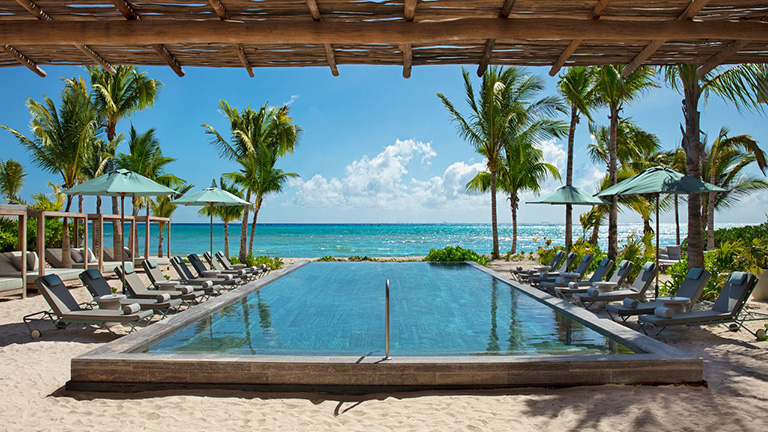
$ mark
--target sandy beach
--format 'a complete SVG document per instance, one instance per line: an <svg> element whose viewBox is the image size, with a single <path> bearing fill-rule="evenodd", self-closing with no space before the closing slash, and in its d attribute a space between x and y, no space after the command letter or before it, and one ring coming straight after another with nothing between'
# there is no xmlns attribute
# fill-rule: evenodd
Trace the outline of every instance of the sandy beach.
<svg viewBox="0 0 768 432"><path fill-rule="evenodd" d="M357 431L387 430L406 431L433 430L451 431L618 430L681 430L764 431L768 421L768 342L756 342L753 335L745 332L733 333L721 326L695 329L676 347L705 360L705 376L708 386L607 386L558 389L525 388L500 391L380 394L344 397L309 394L272 394L224 391L188 392L153 392L126 394L66 392L64 386L69 377L70 359L116 338L105 331L70 329L46 332L41 339L32 340L20 319L23 315L47 308L43 297L33 296L27 299L0 302L0 431L115 431L138 430L235 431L319 431L334 430ZM83 287L71 290L80 301L89 298ZM751 300L748 306L767 312L768 304ZM493 268L504 269L519 263L495 262ZM748 325L753 330L763 326L763 322L753 322Z"/></svg>

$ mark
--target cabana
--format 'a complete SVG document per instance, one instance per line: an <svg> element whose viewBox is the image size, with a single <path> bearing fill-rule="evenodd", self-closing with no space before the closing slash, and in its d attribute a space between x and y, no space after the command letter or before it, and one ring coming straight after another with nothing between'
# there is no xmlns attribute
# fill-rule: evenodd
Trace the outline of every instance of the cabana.
<svg viewBox="0 0 768 432"><path fill-rule="evenodd" d="M152 258L160 264L169 266L170 262L169 258L171 253L171 219L162 217L150 216L148 213L144 216L138 216L136 219L136 223L143 222L145 226L144 251L143 258L146 259ZM163 230L167 229L166 238L166 250L165 257L161 257L157 255L152 255L150 252L150 226L153 222L159 225L164 224ZM139 242L135 242L136 246Z"/></svg>
<svg viewBox="0 0 768 432"><path fill-rule="evenodd" d="M29 267L27 261L27 219L28 217L26 207L21 205L0 205L0 216L7 217L18 217L18 242L17 247L18 251L10 252L0 254L0 295L4 296L21 294L21 298L26 298L27 273Z"/></svg>
<svg viewBox="0 0 768 432"><path fill-rule="evenodd" d="M71 268L46 268L45 263L47 259L55 259L50 253L46 256L45 235L38 235L36 248L39 261L37 272L37 276L41 277L47 274L57 274L63 281L69 281L78 280L80 269L87 270L89 267L89 261L87 252L84 253L84 258L81 263L77 263L73 262ZM83 221L83 238L88 239L88 226L87 221L88 215L83 213L56 211L33 211L28 213L29 217L37 218L37 233L45 233L46 218L52 218L63 219L65 218L72 219L75 223L71 226L75 233L75 241L72 247L76 248L80 247L79 237L79 233L76 228L81 220ZM87 245L87 240L83 242Z"/></svg>

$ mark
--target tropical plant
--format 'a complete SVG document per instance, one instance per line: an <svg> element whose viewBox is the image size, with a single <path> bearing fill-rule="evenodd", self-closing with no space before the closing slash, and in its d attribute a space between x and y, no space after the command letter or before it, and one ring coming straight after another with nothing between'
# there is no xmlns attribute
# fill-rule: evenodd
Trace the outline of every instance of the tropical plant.
<svg viewBox="0 0 768 432"><path fill-rule="evenodd" d="M107 171L108 165L112 162L115 155L117 146L123 141L123 134L118 134L115 138L110 141L99 139L95 141L89 153L81 174L83 181L92 179L101 176ZM101 213L102 196L96 196L96 213ZM82 201L82 196L79 194L80 204ZM78 211L82 212L82 208Z"/></svg>
<svg viewBox="0 0 768 432"><path fill-rule="evenodd" d="M22 204L19 194L23 186L25 178L27 174L24 168L19 162L12 159L9 159L5 161L0 160L0 192L9 204Z"/></svg>
<svg viewBox="0 0 768 432"><path fill-rule="evenodd" d="M591 111L595 106L593 69L581 66L569 67L566 72L560 75L557 87L558 91L570 108L570 120L567 145L566 180L566 185L573 186L573 163L574 143L576 127L582 115L587 117L592 122ZM565 224L565 244L566 250L570 250L572 246L572 218L573 208L572 204L566 204Z"/></svg>
<svg viewBox="0 0 768 432"><path fill-rule="evenodd" d="M32 204L28 205L28 210L37 211L61 211L64 205L65 199L65 194L61 192L61 190L59 186L48 181L47 185L52 188L53 192L52 191L53 200L43 193L36 193L31 197L35 200ZM49 223L45 223L47 228Z"/></svg>
<svg viewBox="0 0 768 432"><path fill-rule="evenodd" d="M622 118L617 125L616 138L616 155L618 166L637 172L650 166L661 150L660 140L656 135L644 130L630 118ZM588 154L594 163L601 163L605 165L607 170L610 169L610 128L592 123L589 126L590 135L595 138L587 147Z"/></svg>
<svg viewBox="0 0 768 432"><path fill-rule="evenodd" d="M117 137L116 129L120 120L142 110L153 106L162 85L158 80L150 78L146 72L141 72L134 66L120 65L114 67L115 73L111 74L105 70L96 66L88 66L87 69L90 76L91 88L91 96L97 112L99 127L105 132L108 142L113 142ZM114 221L112 225L113 233L113 245L116 251L121 248L122 231L123 227L119 221ZM118 200L116 196L112 198L112 214L119 214Z"/></svg>
<svg viewBox="0 0 768 432"><path fill-rule="evenodd" d="M727 189L727 192L713 192L706 194L702 207L702 219L707 228L708 235L707 250L711 250L715 248L714 227L714 214L716 210L730 207L746 195L762 190L768 189L768 182L755 176L742 173L744 169L754 164L765 174L768 164L765 153L751 136L746 134L730 136L728 128L722 127L711 146L707 146L706 142L702 143L704 163L702 169L702 176L711 184Z"/></svg>
<svg viewBox="0 0 768 432"><path fill-rule="evenodd" d="M212 208L209 206L203 206L199 212L200 215L210 217L212 213L213 216L219 218L224 224L224 254L229 259L229 223L238 220L242 217L243 210L243 206L215 206ZM224 178L220 178L218 187L242 199L242 190L233 184L227 184ZM217 187L214 179L212 186Z"/></svg>
<svg viewBox="0 0 768 432"><path fill-rule="evenodd" d="M740 110L755 111L761 113L765 111L761 102L768 99L768 66L761 64L747 64L723 66L703 74L698 73L696 64L683 64L663 67L663 71L666 82L674 89L683 94L683 113L685 120L682 146L686 155L687 175L696 178L701 178L702 152L699 105L702 98L706 99L713 94L732 103ZM704 264L701 210L701 198L698 193L688 196L688 250L691 266L700 267Z"/></svg>
<svg viewBox="0 0 768 432"><path fill-rule="evenodd" d="M164 218L170 219L177 208L177 204L173 203L173 201L188 192L195 185L189 185L182 179L171 181L165 183L161 182L164 186L172 188L179 193L172 196L159 196L149 201L150 210L154 216ZM163 251L164 231L166 227L166 222L162 220L158 222L158 257L163 257Z"/></svg>
<svg viewBox="0 0 768 432"><path fill-rule="evenodd" d="M636 100L652 87L656 87L654 80L654 70L648 67L641 67L625 78L622 74L623 66L606 65L595 68L595 94L599 105L608 107L610 123L609 130L608 165L609 183L610 187L618 182L616 176L618 170L618 126L620 122L620 114L626 105ZM617 226L618 204L617 197L613 196L610 200L610 206L608 216L609 227L608 232L608 257L616 260L618 251Z"/></svg>
<svg viewBox="0 0 768 432"><path fill-rule="evenodd" d="M437 94L455 121L459 135L471 144L479 154L485 158L487 171L489 176L488 184L491 196L492 254L492 258L499 259L499 249L496 204L497 179L500 168L503 162L505 146L512 144L517 135L523 134L533 121L555 123L547 118L554 109L560 108L557 98L550 96L537 100L533 100L543 89L543 80L535 75L530 75L526 69L517 67L501 68L493 67L487 69L482 78L481 86L476 96L469 74L466 70L462 70L465 92L470 111L468 116L463 116L443 94Z"/></svg>
<svg viewBox="0 0 768 432"><path fill-rule="evenodd" d="M85 82L79 78L65 79L65 85L61 94L61 103L58 108L50 98L43 96L43 103L28 99L27 104L31 117L30 125L33 137L29 138L16 130L3 126L13 134L28 151L38 167L45 171L61 174L62 178L62 188L67 189L73 187L82 175L82 170L95 140L96 125L94 108L90 100ZM62 239L63 263L65 267L71 265L68 218L64 218ZM72 196L67 195L65 211L70 211Z"/></svg>
<svg viewBox="0 0 768 432"><path fill-rule="evenodd" d="M221 100L219 106L222 112L230 122L231 137L229 142L213 127L204 123L205 133L211 136L211 144L217 148L221 157L244 164L242 168L242 174L256 174L255 168L277 158L293 152L297 143L301 130L298 126L294 125L289 115L289 107L285 106L280 108L269 107L267 102L257 110L248 107L241 112L231 106L225 101ZM252 227L250 247L246 248L248 229L248 219L249 209L245 207L243 213L241 231L239 261L245 261L248 254L252 253L253 233L256 222L256 214ZM258 177L254 175L249 180L250 186L245 184L245 200L251 202L253 191L251 181L258 181ZM268 148L270 154L262 158L257 154L261 148Z"/></svg>
<svg viewBox="0 0 768 432"><path fill-rule="evenodd" d="M423 261L433 262L454 263L468 261L472 261L484 266L488 265L490 261L486 256L480 255L470 249L465 249L459 246L453 247L449 246L442 249L431 249Z"/></svg>

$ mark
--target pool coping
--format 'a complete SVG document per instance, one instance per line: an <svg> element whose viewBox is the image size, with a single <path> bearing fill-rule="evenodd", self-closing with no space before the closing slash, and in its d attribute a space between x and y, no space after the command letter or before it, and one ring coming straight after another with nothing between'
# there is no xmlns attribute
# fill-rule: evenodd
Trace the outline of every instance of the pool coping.
<svg viewBox="0 0 768 432"><path fill-rule="evenodd" d="M703 361L684 352L608 319L603 319L588 311L514 280L504 274L471 262L467 264L512 286L622 344L644 353L613 355L598 354L565 356L460 356L396 357L386 360L379 357L261 355L172 354L136 352L172 333L260 289L273 281L309 264L309 259L295 263L148 327L154 331L142 329L71 359L71 377L66 389L84 391L139 391L169 389L231 389L261 391L302 391L336 393L367 393L383 391L503 388L536 386L551 387L610 384L703 384Z"/></svg>

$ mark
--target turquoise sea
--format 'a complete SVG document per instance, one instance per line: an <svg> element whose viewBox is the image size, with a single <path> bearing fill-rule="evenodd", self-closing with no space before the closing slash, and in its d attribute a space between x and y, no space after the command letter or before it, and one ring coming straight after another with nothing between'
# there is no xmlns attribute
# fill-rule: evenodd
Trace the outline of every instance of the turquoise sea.
<svg viewBox="0 0 768 432"><path fill-rule="evenodd" d="M342 257L351 255L386 256L424 256L430 249L457 245L483 253L491 253L491 228L489 224L258 224L254 241L254 255L267 255L283 257L301 257L314 258L329 255ZM172 253L177 254L200 253L209 249L209 225L174 223L172 227ZM518 227L518 251L534 251L548 239L552 239L554 244L563 244L565 226L561 224L525 224ZM660 226L660 242L662 246L675 243L675 224L665 223ZM511 248L512 230L510 225L499 225L500 248L503 253ZM619 243L634 232L642 233L641 224L619 224ZM237 254L239 250L239 239L240 225L230 226L230 254ZM214 249L222 250L224 246L223 224L214 224ZM157 225L153 224L150 232L151 238L150 249L152 253L157 253ZM107 224L105 228L105 246L111 246L111 226ZM144 244L144 227L140 223L138 227L141 249ZM601 246L605 248L607 239L607 228L599 236ZM582 227L574 225L573 232L575 238L582 235ZM681 238L686 236L685 225L681 225ZM717 227L728 227L734 224L724 224Z"/></svg>

